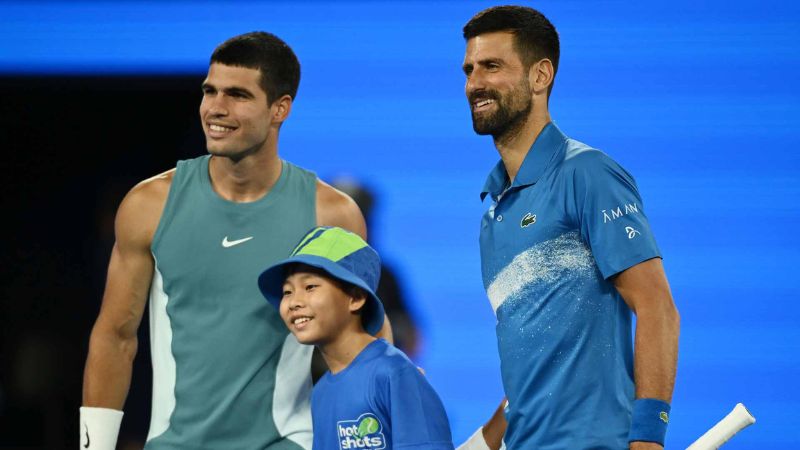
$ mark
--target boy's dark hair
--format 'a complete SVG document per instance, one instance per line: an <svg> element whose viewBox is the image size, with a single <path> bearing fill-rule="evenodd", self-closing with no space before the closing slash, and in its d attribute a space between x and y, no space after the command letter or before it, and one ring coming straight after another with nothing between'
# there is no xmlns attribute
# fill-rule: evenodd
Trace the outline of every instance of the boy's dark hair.
<svg viewBox="0 0 800 450"><path fill-rule="evenodd" d="M294 52L285 42L273 34L259 31L248 33L230 38L218 46L211 55L210 64L217 63L226 65L260 70L261 74L260 86L267 95L268 104L271 104L283 96L288 95L295 100L300 78L300 64Z"/></svg>
<svg viewBox="0 0 800 450"><path fill-rule="evenodd" d="M540 12L530 7L516 6L496 6L481 11L471 18L469 22L463 27L463 37L467 40L486 33L504 31L512 33L514 37L514 47L526 69L539 60L546 58L553 62L554 78L558 68L560 53L560 46L558 33L552 23ZM548 96L552 88L552 83L548 90Z"/></svg>
<svg viewBox="0 0 800 450"><path fill-rule="evenodd" d="M352 297L369 299L369 295L363 288L341 280L333 276L326 271L316 267L300 263L295 263L287 266L285 270L285 278L300 272L308 272L325 278L334 284L347 295ZM370 302L366 301L364 305L357 312L362 315Z"/></svg>

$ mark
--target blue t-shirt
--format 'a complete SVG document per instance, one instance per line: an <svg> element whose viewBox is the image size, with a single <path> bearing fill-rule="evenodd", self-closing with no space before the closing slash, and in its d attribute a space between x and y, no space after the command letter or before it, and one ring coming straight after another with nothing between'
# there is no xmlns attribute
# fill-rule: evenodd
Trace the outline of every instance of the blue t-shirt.
<svg viewBox="0 0 800 450"><path fill-rule="evenodd" d="M552 122L544 128L527 155L512 184L501 160L489 175L481 197L490 196L491 203L482 220L480 236L483 282L497 318L496 328L504 388L509 401L505 441L509 449L545 448L550 449L626 449L634 391L630 310L609 278L627 268L660 255L647 220L640 195L632 176L603 153L565 136Z"/></svg>
<svg viewBox="0 0 800 450"><path fill-rule="evenodd" d="M328 372L317 382L312 393L313 450L324 450L369 449L374 450L388 449L453 450L453 445L448 420L442 403L435 391L413 363L399 350L381 338L371 343L343 370L335 375Z"/></svg>

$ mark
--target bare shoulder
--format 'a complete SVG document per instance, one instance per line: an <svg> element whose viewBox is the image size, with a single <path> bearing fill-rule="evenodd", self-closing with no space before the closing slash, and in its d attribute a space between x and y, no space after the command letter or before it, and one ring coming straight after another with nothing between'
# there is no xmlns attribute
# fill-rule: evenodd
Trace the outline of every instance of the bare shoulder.
<svg viewBox="0 0 800 450"><path fill-rule="evenodd" d="M149 246L158 224L166 202L175 170L175 168L140 182L130 190L122 201L118 209L115 224L115 228L118 244L127 241Z"/></svg>
<svg viewBox="0 0 800 450"><path fill-rule="evenodd" d="M358 206L353 199L346 194L334 188L321 180L317 180L316 193L316 206L317 224L321 226L337 226L348 230L360 235L362 238L366 239L367 232L364 218Z"/></svg>

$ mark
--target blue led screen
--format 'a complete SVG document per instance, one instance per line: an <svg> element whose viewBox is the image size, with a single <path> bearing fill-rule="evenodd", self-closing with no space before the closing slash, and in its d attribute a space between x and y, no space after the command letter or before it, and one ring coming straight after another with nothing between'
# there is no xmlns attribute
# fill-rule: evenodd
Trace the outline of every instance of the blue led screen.
<svg viewBox="0 0 800 450"><path fill-rule="evenodd" d="M679 367L667 448L684 448L740 401L748 406L759 422L729 443L725 449L787 449L800 447L800 432L793 415L800 407L800 286L791 266L800 258L800 156L792 146L800 142L800 4L789 1L678 1L674 2L548 1L530 3L551 18L561 34L562 57L550 105L551 116L568 135L607 152L635 176L660 246L682 322ZM325 180L348 175L360 179L379 193L373 236L384 257L399 271L423 328L423 352L417 360L445 402L457 442L465 438L489 416L502 396L493 315L481 285L477 238L482 206L477 195L498 156L489 138L474 136L463 91L461 26L486 2L325 2L321 1L281 2L3 2L0 18L0 73L4 75L145 74L163 76L205 73L209 54L218 43L235 34L260 29L277 33L293 47L302 62L303 77L292 115L281 131L280 155L318 172Z"/></svg>

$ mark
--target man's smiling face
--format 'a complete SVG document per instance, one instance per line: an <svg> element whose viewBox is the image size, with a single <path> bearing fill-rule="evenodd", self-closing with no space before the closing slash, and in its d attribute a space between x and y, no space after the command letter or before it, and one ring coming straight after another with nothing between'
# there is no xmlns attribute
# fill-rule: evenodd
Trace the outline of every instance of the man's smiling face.
<svg viewBox="0 0 800 450"><path fill-rule="evenodd" d="M475 132L482 135L501 136L515 125L526 120L533 106L532 93L529 84L528 73L514 47L514 35L509 32L492 32L479 35L468 40L463 66L466 77L465 93L469 102Z"/></svg>
<svg viewBox="0 0 800 450"><path fill-rule="evenodd" d="M236 161L249 154L255 153L265 145L271 129L273 112L268 102L267 95L260 86L261 70L213 63L209 68L208 75L202 86L203 98L200 107L201 122L207 141L207 149L212 155L232 158Z"/></svg>

